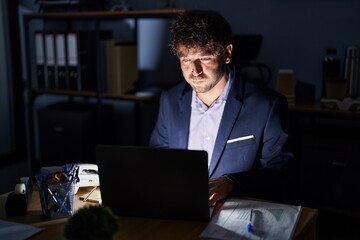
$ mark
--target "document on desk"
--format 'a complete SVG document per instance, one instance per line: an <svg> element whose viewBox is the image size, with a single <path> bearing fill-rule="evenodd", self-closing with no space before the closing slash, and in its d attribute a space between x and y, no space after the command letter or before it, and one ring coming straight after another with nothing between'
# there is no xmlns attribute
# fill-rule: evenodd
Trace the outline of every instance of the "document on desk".
<svg viewBox="0 0 360 240"><path fill-rule="evenodd" d="M13 222L0 220L0 239L14 240L23 239L27 239L34 235L43 230L42 228L34 227L30 225L17 223Z"/></svg>
<svg viewBox="0 0 360 240"><path fill-rule="evenodd" d="M244 239L254 240L263 239L268 239L287 240L292 238L294 231L302 209L302 207L298 206L267 202L250 200L234 199L228 199L214 216L208 225L201 234L200 237L208 239L219 239L223 240Z"/></svg>

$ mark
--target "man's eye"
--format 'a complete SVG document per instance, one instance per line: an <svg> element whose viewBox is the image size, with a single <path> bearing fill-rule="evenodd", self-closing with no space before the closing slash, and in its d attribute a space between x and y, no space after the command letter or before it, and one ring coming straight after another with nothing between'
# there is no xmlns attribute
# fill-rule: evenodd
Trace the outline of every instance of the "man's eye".
<svg viewBox="0 0 360 240"><path fill-rule="evenodd" d="M181 60L186 63L187 63L191 61L192 60L188 59L185 58Z"/></svg>
<svg viewBox="0 0 360 240"><path fill-rule="evenodd" d="M202 56L201 61L210 61L211 59L211 57L203 57Z"/></svg>

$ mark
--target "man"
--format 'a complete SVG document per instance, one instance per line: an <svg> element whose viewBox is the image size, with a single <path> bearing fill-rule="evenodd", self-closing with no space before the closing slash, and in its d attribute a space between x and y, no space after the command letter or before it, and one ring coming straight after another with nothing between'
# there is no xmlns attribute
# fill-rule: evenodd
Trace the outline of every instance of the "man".
<svg viewBox="0 0 360 240"><path fill-rule="evenodd" d="M250 83L242 81L230 64L233 52L232 37L232 31L229 24L220 14L210 11L188 11L177 18L172 25L170 46L179 59L182 72L185 80L162 94L160 104L158 119L150 140L150 146L157 147L182 148L204 150L208 151L209 163L209 182L210 204L214 205L217 201L225 198L232 194L247 196L274 198L286 194L287 180L287 168L291 155L287 149L288 138L286 118L287 114L287 103L285 97L269 89L261 89Z"/></svg>

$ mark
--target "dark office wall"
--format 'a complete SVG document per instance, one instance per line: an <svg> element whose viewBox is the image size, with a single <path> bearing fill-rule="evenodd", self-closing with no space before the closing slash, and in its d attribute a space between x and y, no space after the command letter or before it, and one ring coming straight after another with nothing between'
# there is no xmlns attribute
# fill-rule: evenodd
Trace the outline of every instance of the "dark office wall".
<svg viewBox="0 0 360 240"><path fill-rule="evenodd" d="M360 16L359 12L360 6L360 1L354 0L242 0L238 1L228 0L217 1L213 0L175 0L170 2L174 2L176 8L195 9L209 9L218 11L224 15L232 25L235 34L262 34L264 38L262 48L257 60L270 66L274 75L270 86L275 86L276 73L279 68L290 68L294 69L296 79L316 85L316 98L320 99L322 70L321 61L328 46L336 48L343 65L344 54L346 47L351 44L360 45ZM167 1L158 1L136 0L138 1L126 1L136 8L153 8Z"/></svg>
<svg viewBox="0 0 360 240"><path fill-rule="evenodd" d="M288 1L282 0L248 0L236 1L226 0L218 1L194 0L192 1L179 1L179 4L186 8L209 8L221 12L230 22L233 28L233 32L237 34L250 34L257 33L263 35L263 45L257 61L265 63L271 67L273 73L272 86L274 86L276 74L279 68L290 68L294 69L296 79L316 85L317 99L320 98L321 88L322 69L321 62L327 47L334 47L338 50L338 54L343 63L344 55L346 47L351 44L360 45L360 16L359 12L360 6L360 2L355 0L292 0Z"/></svg>
<svg viewBox="0 0 360 240"><path fill-rule="evenodd" d="M296 80L314 84L316 88L316 99L320 100L322 72L321 61L325 54L326 48L331 47L336 48L343 65L346 47L352 44L360 45L360 31L358 31L360 24L360 15L358 11L360 7L360 2L355 0L293 0L289 1L279 0L243 0L239 1L225 0L220 1L196 0L189 1L185 0L157 0L151 1L145 0L125 1L132 9L154 9L163 8L169 1L175 8L194 9L209 9L219 11L228 19L232 26L234 34L263 34L263 42L260 53L255 62L266 63L272 70L272 79L270 86L274 87L278 68L293 68ZM139 54L139 62L144 78L153 78L154 74L161 77L160 83L165 85L168 80L171 84L179 79L178 75L173 79L173 73L178 70L174 67L174 61L168 53L169 51L166 32L170 26L160 21L142 21L140 25L139 35L148 45L142 45ZM142 36L147 33L153 33L152 27L158 30L156 36ZM149 69L145 62L159 64L152 64L153 69ZM160 52L156 54L148 49L156 49ZM145 79L145 84L149 83L148 79Z"/></svg>

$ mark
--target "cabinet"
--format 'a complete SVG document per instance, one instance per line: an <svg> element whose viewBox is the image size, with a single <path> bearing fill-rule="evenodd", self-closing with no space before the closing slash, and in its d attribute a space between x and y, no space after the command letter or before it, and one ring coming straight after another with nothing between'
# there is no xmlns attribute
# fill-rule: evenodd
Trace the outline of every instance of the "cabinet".
<svg viewBox="0 0 360 240"><path fill-rule="evenodd" d="M136 139L139 139L142 133L140 125L140 106L145 102L154 101L158 100L156 96L142 96L136 95L131 91L119 94L110 94L106 87L106 79L103 73L105 66L103 59L104 47L101 43L102 37L109 32L122 31L121 23L130 22L131 28L126 30L127 41L137 44L138 40L138 23L139 19L171 19L184 10L175 9L167 9L163 10L123 11L72 12L60 13L46 13L24 14L24 25L25 51L27 64L26 73L27 77L25 87L25 91L27 99L26 111L28 132L28 157L34 169L39 163L36 152L37 130L35 103L40 96L56 96L65 99L64 101L71 104L80 99L87 102L95 107L96 125L92 131L97 132L96 139L103 133L104 123L100 114L106 100L123 101L130 101L135 103L135 131ZM88 66L88 74L84 80L94 79L91 87L80 87L60 88L60 83L51 87L49 82L43 85L39 83L37 70L38 64L34 61L36 53L35 45L36 33L40 32L47 33L55 33L59 32L68 33L74 31L85 31L93 33L84 40L88 42L94 41L92 52L87 58L94 58L94 64ZM69 61L66 70L68 74L70 70ZM65 55L68 60L69 54L66 50ZM56 117L48 118L49 119L56 119ZM49 116L43 113L42 116ZM69 161L76 161L75 158ZM46 50L44 43L43 48Z"/></svg>
<svg viewBox="0 0 360 240"><path fill-rule="evenodd" d="M359 159L360 153L360 112L349 112L325 109L320 106L298 105L290 107L290 114L292 126L292 134L294 138L294 150L296 162L295 174L296 180L296 186L294 189L294 201L299 204L312 206L321 210L346 214L353 215L360 217L360 190L359 171L360 163Z"/></svg>

